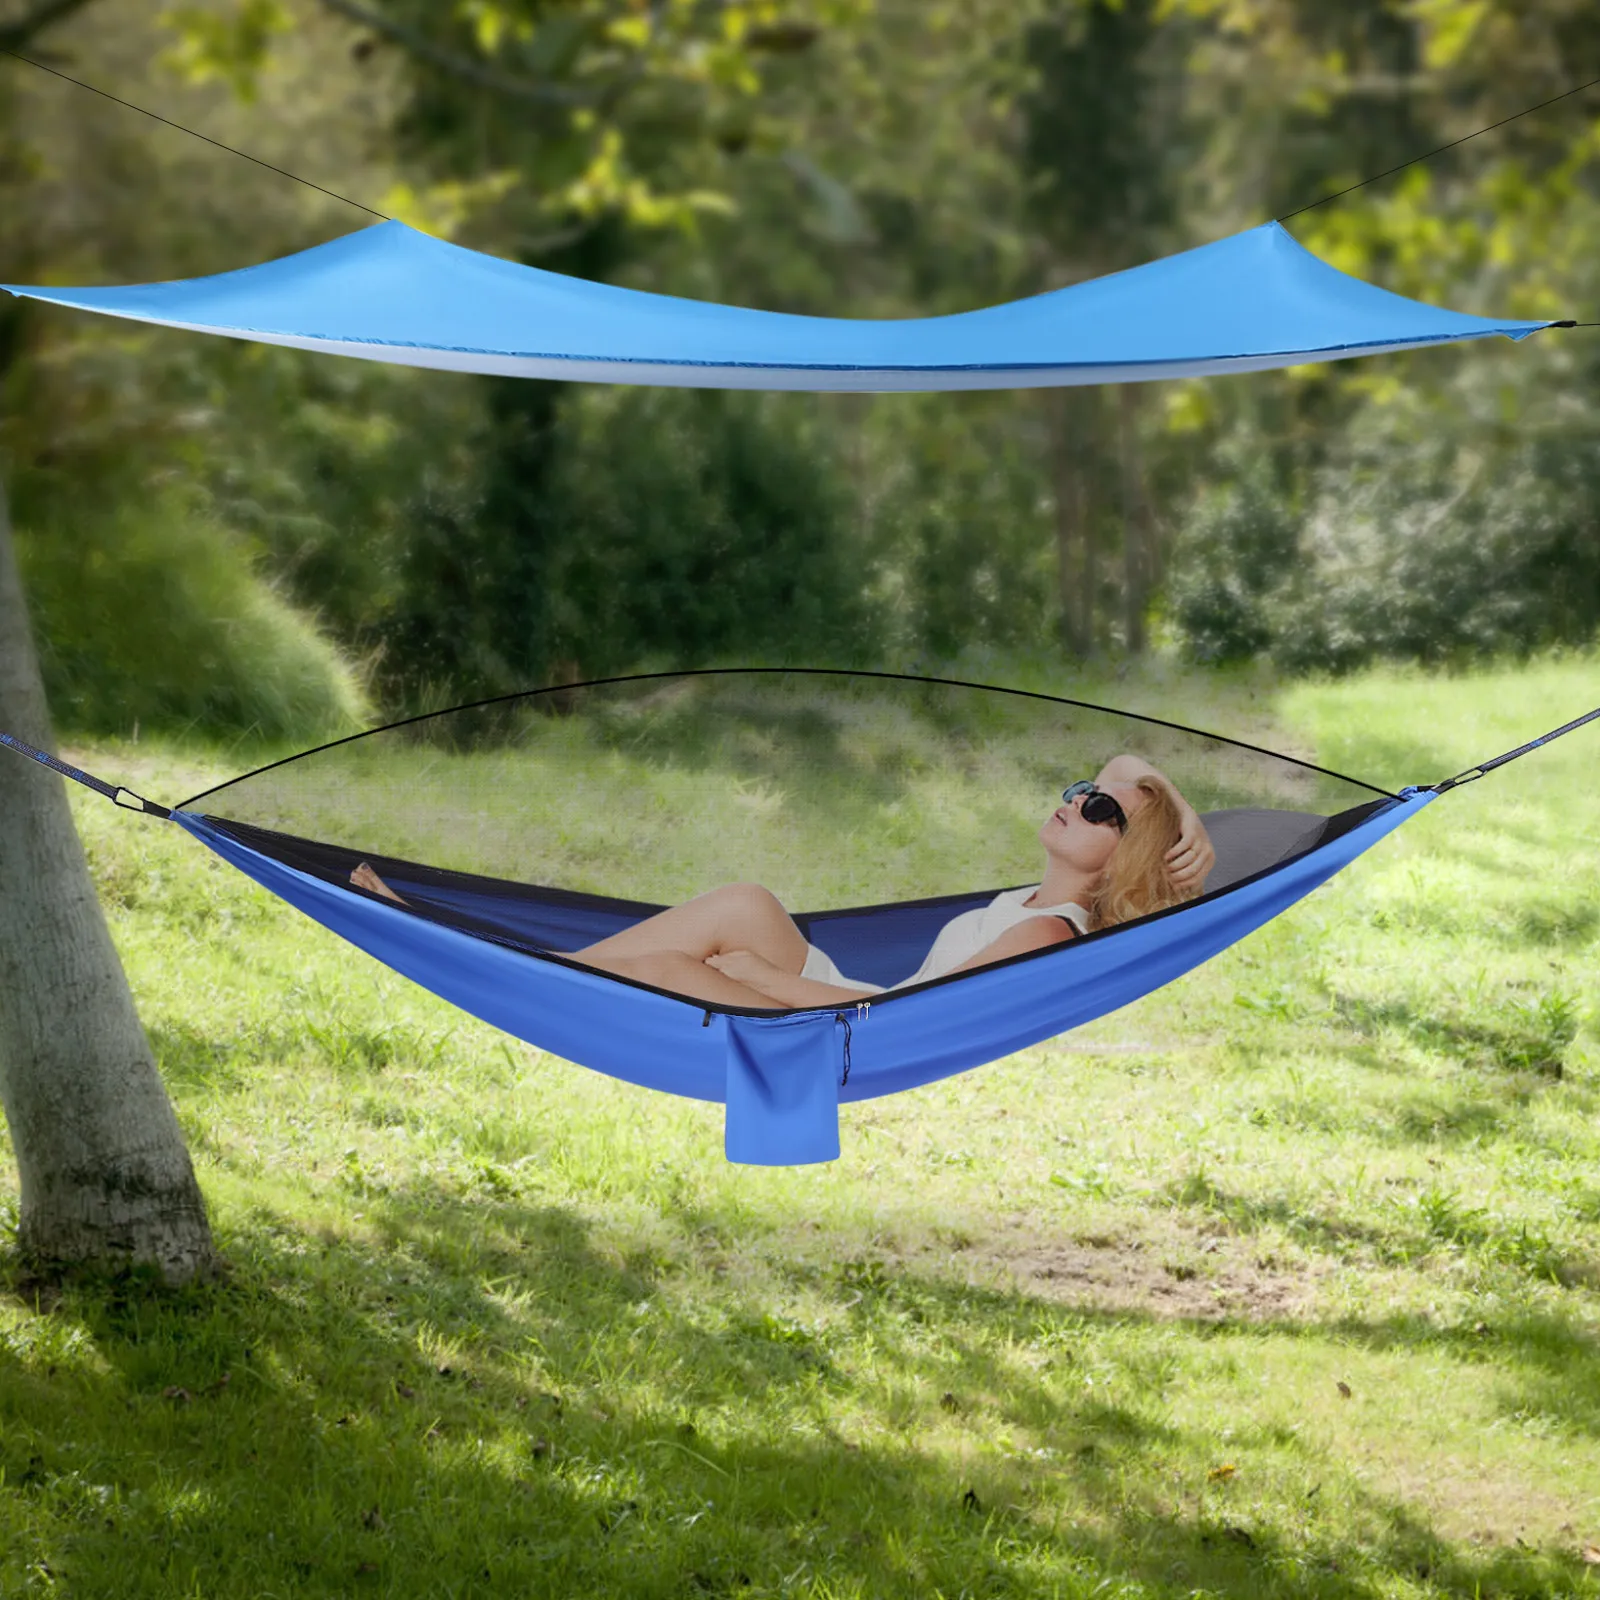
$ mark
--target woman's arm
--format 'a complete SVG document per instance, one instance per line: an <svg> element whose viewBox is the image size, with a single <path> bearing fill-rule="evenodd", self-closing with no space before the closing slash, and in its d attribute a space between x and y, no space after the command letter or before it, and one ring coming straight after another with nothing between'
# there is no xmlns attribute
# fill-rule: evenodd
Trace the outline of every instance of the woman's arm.
<svg viewBox="0 0 1600 1600"><path fill-rule="evenodd" d="M1122 753L1107 762L1096 779L1097 784L1132 784L1141 779L1150 779L1160 784L1173 799L1179 811L1182 827L1178 842L1166 855L1166 863L1173 882L1180 889L1199 892L1215 861L1215 852L1201 819L1170 779L1147 761L1130 753Z"/></svg>
<svg viewBox="0 0 1600 1600"><path fill-rule="evenodd" d="M734 950L709 956L704 964L772 999L776 1004L787 1007L825 1006L832 1004L850 1004L874 998L879 991L858 989L835 985L804 977L777 967L749 950Z"/></svg>
<svg viewBox="0 0 1600 1600"><path fill-rule="evenodd" d="M1076 930L1066 919L1054 916L1035 916L1011 928L966 961L952 968L945 976L965 972L999 961L1066 942L1076 937Z"/></svg>

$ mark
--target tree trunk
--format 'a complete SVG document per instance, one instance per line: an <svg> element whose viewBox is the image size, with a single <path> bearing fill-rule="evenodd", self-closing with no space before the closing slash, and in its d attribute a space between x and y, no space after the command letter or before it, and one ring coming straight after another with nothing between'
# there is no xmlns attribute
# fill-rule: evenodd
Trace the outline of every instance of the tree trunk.
<svg viewBox="0 0 1600 1600"><path fill-rule="evenodd" d="M1061 641L1068 654L1082 660L1093 654L1095 628L1094 588L1096 584L1089 475L1093 440L1081 394L1065 388L1046 392L1049 415L1049 434L1056 531L1058 591Z"/></svg>
<svg viewBox="0 0 1600 1600"><path fill-rule="evenodd" d="M77 1266L153 1265L171 1282L184 1282L213 1270L215 1259L206 1211L178 1123L156 1067L98 902L59 776L0 750L0 1095L21 1176L20 1250L31 1269L50 1275ZM0 484L0 727L42 748L50 744L47 712Z"/></svg>
<svg viewBox="0 0 1600 1600"><path fill-rule="evenodd" d="M1122 505L1124 573L1124 635L1127 652L1140 655L1146 647L1146 614L1158 576L1152 513L1145 484L1138 432L1139 395L1133 385L1125 383L1118 386L1118 448Z"/></svg>

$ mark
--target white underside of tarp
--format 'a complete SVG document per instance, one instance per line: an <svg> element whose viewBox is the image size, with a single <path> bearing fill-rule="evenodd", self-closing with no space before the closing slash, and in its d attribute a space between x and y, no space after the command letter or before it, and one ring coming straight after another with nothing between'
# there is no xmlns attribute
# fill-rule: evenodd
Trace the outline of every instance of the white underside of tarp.
<svg viewBox="0 0 1600 1600"><path fill-rule="evenodd" d="M119 312L125 320L403 366L514 377L643 386L834 392L904 392L1083 386L1114 382L1138 382L1255 372L1383 353L1393 353L1461 341L1460 335L1390 343L1125 364L887 368L625 361L347 341L164 319ZM35 292L30 297L48 301L49 295Z"/></svg>

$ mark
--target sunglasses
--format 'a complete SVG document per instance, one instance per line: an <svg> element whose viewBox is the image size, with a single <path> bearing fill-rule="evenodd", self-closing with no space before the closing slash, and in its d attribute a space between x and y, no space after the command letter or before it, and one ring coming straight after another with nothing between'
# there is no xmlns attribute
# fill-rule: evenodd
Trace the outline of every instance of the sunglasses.
<svg viewBox="0 0 1600 1600"><path fill-rule="evenodd" d="M1114 824L1120 833L1126 833L1128 820L1123 808L1113 796L1098 789L1092 781L1080 780L1069 785L1062 793L1063 802L1070 804L1082 796L1081 816L1092 824Z"/></svg>

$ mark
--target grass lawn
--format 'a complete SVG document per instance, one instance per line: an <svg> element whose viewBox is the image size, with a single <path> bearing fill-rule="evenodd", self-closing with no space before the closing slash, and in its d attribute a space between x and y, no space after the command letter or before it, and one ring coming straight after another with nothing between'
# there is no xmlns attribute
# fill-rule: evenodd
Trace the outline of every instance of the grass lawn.
<svg viewBox="0 0 1600 1600"><path fill-rule="evenodd" d="M231 1271L222 1285L173 1296L123 1284L30 1299L10 1263L0 1311L0 1595L143 1596L1548 1596L1600 1593L1600 736L1590 728L1444 800L1277 923L1148 1001L971 1075L843 1111L844 1160L830 1167L767 1172L724 1164L720 1110L629 1089L510 1041L435 1001L258 890L178 832L85 798L77 812L105 904L198 1166ZM1100 698L1289 748L1380 783L1431 782L1600 703L1600 663L1590 656L1453 679L1381 674L1278 692L1246 678L1188 685L1134 676ZM217 753L140 745L76 749L80 762L164 799L195 791L241 764ZM14 1207L15 1172L0 1154L0 1206Z"/></svg>

